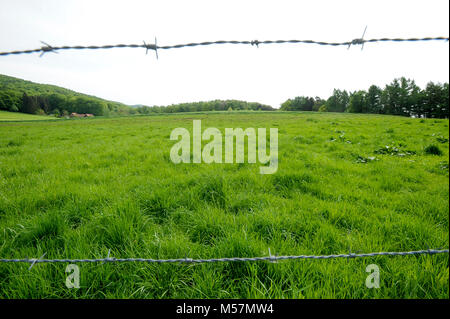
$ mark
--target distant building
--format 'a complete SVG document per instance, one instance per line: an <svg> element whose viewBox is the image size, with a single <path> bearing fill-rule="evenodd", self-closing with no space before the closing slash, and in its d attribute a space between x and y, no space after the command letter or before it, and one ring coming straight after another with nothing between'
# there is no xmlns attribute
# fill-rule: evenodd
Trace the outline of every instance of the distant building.
<svg viewBox="0 0 450 319"><path fill-rule="evenodd" d="M80 118L87 117L94 117L94 115L92 114L87 113L79 114L74 112L70 114L70 117L76 117Z"/></svg>

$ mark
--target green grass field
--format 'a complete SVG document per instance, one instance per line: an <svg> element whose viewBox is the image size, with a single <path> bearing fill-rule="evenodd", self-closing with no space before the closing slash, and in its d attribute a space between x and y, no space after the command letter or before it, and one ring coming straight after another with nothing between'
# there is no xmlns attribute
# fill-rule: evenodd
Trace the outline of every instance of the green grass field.
<svg viewBox="0 0 450 319"><path fill-rule="evenodd" d="M0 122L9 121L32 121L53 120L57 120L58 118L53 117L45 115L35 115L16 112L12 112L2 111L0 109Z"/></svg>
<svg viewBox="0 0 450 319"><path fill-rule="evenodd" d="M449 120L425 120L388 116L321 113L253 112L209 113L32 122L0 122L0 258L37 258L46 253L45 258L105 258L110 248L112 257L173 258L203 258L268 256L268 250L277 255L324 254L414 250L449 247ZM263 262L195 264L156 264L134 263L80 264L81 289L68 289L65 285L65 264L37 264L30 271L27 264L0 264L0 298L444 298L449 298L449 254L430 255L349 259L283 261L277 263ZM202 128L217 127L223 132L226 127L279 128L279 170L273 175L259 175L259 164L172 164L169 153L174 142L168 139L173 128L182 127L192 130L193 119L202 119ZM380 289L367 289L365 283L369 263L380 267ZM443 152L440 156L425 150L433 144Z"/></svg>

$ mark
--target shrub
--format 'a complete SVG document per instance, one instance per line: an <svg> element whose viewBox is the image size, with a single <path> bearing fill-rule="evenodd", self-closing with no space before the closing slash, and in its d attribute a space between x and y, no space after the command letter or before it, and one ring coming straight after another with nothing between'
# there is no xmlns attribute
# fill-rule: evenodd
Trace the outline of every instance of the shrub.
<svg viewBox="0 0 450 319"><path fill-rule="evenodd" d="M9 111L14 112L18 112L19 110L17 106L15 105L10 105L9 107Z"/></svg>
<svg viewBox="0 0 450 319"><path fill-rule="evenodd" d="M325 104L321 106L320 106L318 110L320 112L327 112L328 110L326 105Z"/></svg>
<svg viewBox="0 0 450 319"><path fill-rule="evenodd" d="M438 156L442 155L442 152L438 146L434 145L430 145L426 147L424 151L425 151L426 154L433 155L438 155Z"/></svg>

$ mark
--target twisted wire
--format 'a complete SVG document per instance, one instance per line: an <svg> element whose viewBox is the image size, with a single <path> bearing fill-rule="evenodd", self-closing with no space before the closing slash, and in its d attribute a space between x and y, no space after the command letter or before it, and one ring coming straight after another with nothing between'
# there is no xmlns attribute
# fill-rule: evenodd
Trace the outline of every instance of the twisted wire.
<svg viewBox="0 0 450 319"><path fill-rule="evenodd" d="M236 45L248 45L257 46L264 44L314 44L324 46L340 46L363 45L364 43L387 42L411 42L434 41L448 41L449 37L423 37L421 38L382 38L368 39L358 38L351 41L339 42L329 42L310 40L265 40L261 41L257 40L223 40L200 42L196 42L161 46L156 44L156 38L155 40L155 44L148 44L144 42L143 44L123 44L101 45L93 45L85 46L81 45L65 46L52 46L44 42L41 42L45 45L35 49L10 51L6 52L0 52L0 56L26 54L36 53L40 52L41 56L47 52L52 52L56 53L63 50L95 50L102 49L125 48L145 48L147 53L148 50L163 50L202 46L219 45L229 44Z"/></svg>

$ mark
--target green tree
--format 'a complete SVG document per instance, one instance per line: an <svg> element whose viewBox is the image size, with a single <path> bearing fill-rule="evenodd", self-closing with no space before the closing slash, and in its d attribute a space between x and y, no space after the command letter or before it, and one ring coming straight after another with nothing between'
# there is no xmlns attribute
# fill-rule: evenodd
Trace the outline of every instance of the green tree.
<svg viewBox="0 0 450 319"><path fill-rule="evenodd" d="M298 96L293 99L289 99L282 104L280 109L286 111L312 111L316 101L313 97L302 96Z"/></svg>
<svg viewBox="0 0 450 319"><path fill-rule="evenodd" d="M449 87L448 83L444 84L436 84L430 81L423 92L422 98L423 116L430 118L449 118Z"/></svg>
<svg viewBox="0 0 450 319"><path fill-rule="evenodd" d="M317 96L314 99L314 104L312 108L313 111L318 111L322 105L323 105L327 102L326 101Z"/></svg>
<svg viewBox="0 0 450 319"><path fill-rule="evenodd" d="M342 91L338 89L334 89L332 95L328 98L326 103L326 107L329 112L345 112L348 106L349 100L349 95L347 91L345 90Z"/></svg>
<svg viewBox="0 0 450 319"><path fill-rule="evenodd" d="M58 93L54 93L48 96L48 100L50 111L56 110L60 111L64 109L66 104L66 97L63 95Z"/></svg>
<svg viewBox="0 0 450 319"><path fill-rule="evenodd" d="M0 91L0 110L5 110L15 112L17 112L21 106L22 102L20 96L17 92L10 90L6 90L4 91Z"/></svg>
<svg viewBox="0 0 450 319"><path fill-rule="evenodd" d="M81 96L77 97L76 97L74 101L70 103L71 112L82 113L90 113L96 115L96 116L107 115L108 111L108 105L104 102L92 98Z"/></svg>
<svg viewBox="0 0 450 319"><path fill-rule="evenodd" d="M22 99L22 103L20 111L24 113L34 114L38 111L39 107L38 101L36 96L29 96L25 93L24 92Z"/></svg>
<svg viewBox="0 0 450 319"><path fill-rule="evenodd" d="M381 113L386 114L399 114L400 108L400 100L401 92L400 84L398 79L394 79L392 83L386 85L382 93L381 100L382 106Z"/></svg>
<svg viewBox="0 0 450 319"><path fill-rule="evenodd" d="M355 113L361 113L364 111L366 103L366 92L364 91L358 91L351 94L349 100L349 104L347 110L348 112Z"/></svg>
<svg viewBox="0 0 450 319"><path fill-rule="evenodd" d="M287 100L281 104L280 110L283 111L293 111L292 102L292 101L293 100L289 99Z"/></svg>
<svg viewBox="0 0 450 319"><path fill-rule="evenodd" d="M385 88L382 95L382 112L385 114L391 114L395 115L410 116L415 114L419 108L420 89L413 80L407 79L403 77L399 79L394 79L392 83L388 84Z"/></svg>
<svg viewBox="0 0 450 319"><path fill-rule="evenodd" d="M40 95L40 96L35 97L37 98L37 102L39 107L39 114L45 113L43 114L49 113L50 109L49 102L48 103L48 98L45 96Z"/></svg>
<svg viewBox="0 0 450 319"><path fill-rule="evenodd" d="M328 112L327 106L328 105L324 104L323 105L319 107L318 111L321 112Z"/></svg>
<svg viewBox="0 0 450 319"><path fill-rule="evenodd" d="M442 118L449 118L449 83L445 83L442 87L441 94L441 99L442 97L440 108L439 117Z"/></svg>
<svg viewBox="0 0 450 319"><path fill-rule="evenodd" d="M365 101L365 105L363 109L363 113L380 113L382 108L381 100L382 90L378 86L374 85L373 85L369 87L366 97Z"/></svg>

